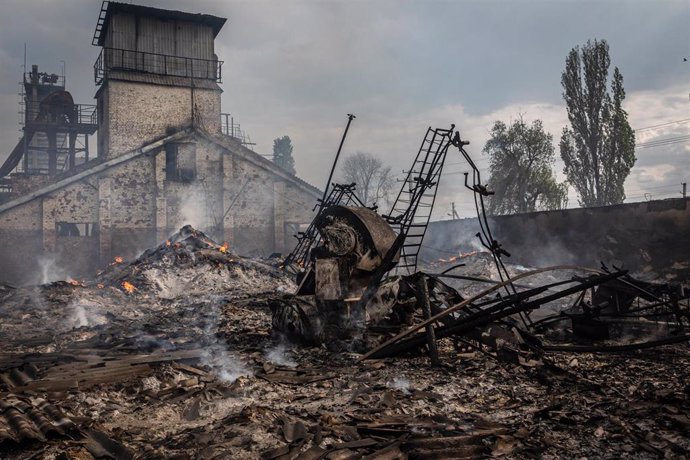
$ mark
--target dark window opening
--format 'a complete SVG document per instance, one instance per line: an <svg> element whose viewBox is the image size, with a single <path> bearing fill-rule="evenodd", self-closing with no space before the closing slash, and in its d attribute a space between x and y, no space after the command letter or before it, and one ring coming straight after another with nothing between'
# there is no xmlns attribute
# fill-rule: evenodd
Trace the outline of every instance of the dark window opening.
<svg viewBox="0 0 690 460"><path fill-rule="evenodd" d="M177 171L177 144L165 144L166 162L166 180L175 180Z"/></svg>
<svg viewBox="0 0 690 460"><path fill-rule="evenodd" d="M194 180L196 176L196 144L180 144L170 143L165 145L166 163L165 172L166 170L166 179L170 181L185 182L190 182Z"/></svg>
<svg viewBox="0 0 690 460"><path fill-rule="evenodd" d="M56 228L57 236L62 237L92 237L98 235L98 223L83 223L61 222L56 222Z"/></svg>

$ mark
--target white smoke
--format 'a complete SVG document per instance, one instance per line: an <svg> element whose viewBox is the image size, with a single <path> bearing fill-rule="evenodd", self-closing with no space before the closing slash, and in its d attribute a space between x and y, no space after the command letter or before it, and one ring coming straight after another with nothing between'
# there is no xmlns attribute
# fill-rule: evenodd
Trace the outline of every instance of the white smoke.
<svg viewBox="0 0 690 460"><path fill-rule="evenodd" d="M104 324L108 322L106 317L101 310L99 305L83 300L79 300L69 304L68 309L71 309L71 314L68 319L68 323L72 328L87 327L95 326Z"/></svg>
<svg viewBox="0 0 690 460"><path fill-rule="evenodd" d="M46 253L38 257L39 272L37 280L39 284L44 284L62 280L70 279L70 273L64 268L59 266L53 255Z"/></svg>
<svg viewBox="0 0 690 460"><path fill-rule="evenodd" d="M232 383L240 377L253 375L253 372L235 355L229 351L226 345L217 342L206 347L203 351L201 356L201 360L203 364L211 368L218 378L223 381L228 383Z"/></svg>
<svg viewBox="0 0 690 460"><path fill-rule="evenodd" d="M200 316L204 318L204 325L203 330L204 334L202 347L204 351L201 356L201 360L203 364L211 368L220 380L231 383L243 376L250 376L254 373L243 363L241 359L229 350L227 344L220 340L216 335L220 323L221 311L221 307L224 300L223 296L210 296L208 303L203 306Z"/></svg>
<svg viewBox="0 0 690 460"><path fill-rule="evenodd" d="M400 377L395 377L392 381L388 382L388 387L402 391L405 394L409 394L411 386L410 381L406 378L402 376L398 376Z"/></svg>
<svg viewBox="0 0 690 460"><path fill-rule="evenodd" d="M176 227L181 227L188 224L203 231L207 230L209 226L209 219L207 201L207 195L201 186L191 186L189 191L186 191L180 203L179 214L181 221L177 223Z"/></svg>
<svg viewBox="0 0 690 460"><path fill-rule="evenodd" d="M276 365L288 367L297 367L298 363L292 358L291 353L288 349L285 343L281 341L281 342L274 346L266 350L265 355L266 359L273 364Z"/></svg>

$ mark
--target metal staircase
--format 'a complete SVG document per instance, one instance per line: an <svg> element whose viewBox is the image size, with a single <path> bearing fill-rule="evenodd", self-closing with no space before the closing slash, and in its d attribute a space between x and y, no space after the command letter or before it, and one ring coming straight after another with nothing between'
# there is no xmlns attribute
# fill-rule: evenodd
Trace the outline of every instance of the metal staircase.
<svg viewBox="0 0 690 460"><path fill-rule="evenodd" d="M401 249L400 259L396 267L397 272L415 273L420 250L432 212L440 178L446 156L453 134L454 125L449 129L429 128L412 165L406 176L401 189L393 205L390 213L384 216L398 234L405 234L405 239Z"/></svg>

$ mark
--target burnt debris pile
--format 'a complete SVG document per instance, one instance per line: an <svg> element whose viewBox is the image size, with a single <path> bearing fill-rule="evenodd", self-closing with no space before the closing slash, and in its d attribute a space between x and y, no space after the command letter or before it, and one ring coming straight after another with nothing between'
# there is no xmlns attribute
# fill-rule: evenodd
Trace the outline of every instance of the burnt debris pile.
<svg viewBox="0 0 690 460"><path fill-rule="evenodd" d="M284 274L268 263L234 254L227 243L219 244L202 232L187 225L171 236L157 247L147 250L134 261L127 263L118 257L95 277L96 284L118 287L130 293L140 291L153 293L159 297L172 298L183 295L210 293L220 293L235 290L245 292L256 292L260 289L270 290L282 286L286 287L290 285Z"/></svg>

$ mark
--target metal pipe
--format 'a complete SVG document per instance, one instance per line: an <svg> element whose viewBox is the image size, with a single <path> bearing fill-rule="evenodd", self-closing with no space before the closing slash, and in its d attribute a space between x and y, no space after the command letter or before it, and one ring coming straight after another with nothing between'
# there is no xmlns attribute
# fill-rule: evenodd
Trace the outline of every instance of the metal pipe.
<svg viewBox="0 0 690 460"><path fill-rule="evenodd" d="M448 308L426 320L414 325L371 350L359 358L358 362L368 359L377 352L402 339L410 335L429 324L451 314L456 311L489 294L498 290L508 284L523 278L530 277L541 273L558 270L580 270L592 273L603 274L601 270L572 265L559 265L534 270L520 274L502 282L454 305Z"/></svg>
<svg viewBox="0 0 690 460"><path fill-rule="evenodd" d="M351 123L354 118L357 118L352 114L347 114L348 121L342 138L332 166L328 180L324 189L323 195L321 200L320 209L322 208L325 202L328 190L330 186L331 182L341 151Z"/></svg>
<svg viewBox="0 0 690 460"><path fill-rule="evenodd" d="M431 311L428 288L426 278L422 273L417 279L417 302L423 313L425 321L431 317ZM432 324L428 324L426 327L427 344L432 366L439 366L439 360L438 351L434 329Z"/></svg>

